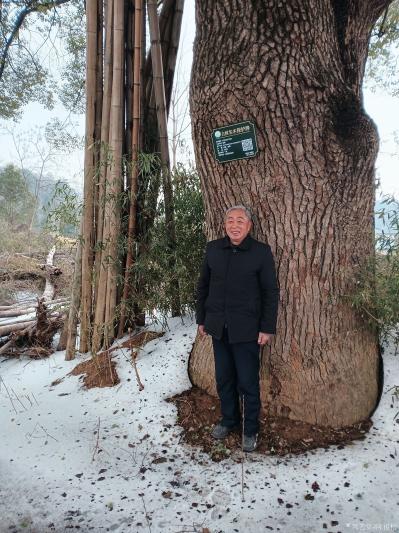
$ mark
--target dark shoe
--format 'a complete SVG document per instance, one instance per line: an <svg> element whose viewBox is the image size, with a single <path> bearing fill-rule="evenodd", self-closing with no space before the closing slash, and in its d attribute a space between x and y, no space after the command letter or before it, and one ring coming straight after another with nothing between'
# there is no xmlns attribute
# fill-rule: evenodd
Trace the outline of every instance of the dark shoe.
<svg viewBox="0 0 399 533"><path fill-rule="evenodd" d="M238 426L229 427L221 425L222 424L218 423L214 427L211 433L211 436L216 439L223 439L227 437L229 433L230 433L238 429Z"/></svg>
<svg viewBox="0 0 399 533"><path fill-rule="evenodd" d="M247 452L251 452L255 450L257 446L257 442L258 434L250 435L245 435L244 433L243 437L243 441L242 445L243 447L243 451Z"/></svg>

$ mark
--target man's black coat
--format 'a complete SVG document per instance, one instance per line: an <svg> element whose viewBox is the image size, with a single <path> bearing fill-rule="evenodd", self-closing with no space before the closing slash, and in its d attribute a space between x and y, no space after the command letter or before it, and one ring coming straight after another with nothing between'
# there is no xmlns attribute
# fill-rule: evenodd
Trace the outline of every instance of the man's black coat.
<svg viewBox="0 0 399 533"><path fill-rule="evenodd" d="M222 337L223 327L227 324L229 339L230 343L245 342L257 340L259 332L270 333L275 333L276 329L279 289L276 277L274 261L269 245L259 242L249 235L237 246L232 245L229 236L208 242L199 280L197 287L196 320L197 324L202 325L207 333L219 339Z"/></svg>

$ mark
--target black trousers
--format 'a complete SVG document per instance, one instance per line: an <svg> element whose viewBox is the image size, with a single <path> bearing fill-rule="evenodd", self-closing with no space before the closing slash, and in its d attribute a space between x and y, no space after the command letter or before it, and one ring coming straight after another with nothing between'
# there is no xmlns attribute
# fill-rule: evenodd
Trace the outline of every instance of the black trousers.
<svg viewBox="0 0 399 533"><path fill-rule="evenodd" d="M255 341L229 344L227 327L225 327L221 341L212 337L215 365L215 373L217 389L221 404L222 419L221 425L231 427L240 424L240 414L239 397L244 400L244 433L251 436L259 431L260 394L259 381L260 355L260 345Z"/></svg>

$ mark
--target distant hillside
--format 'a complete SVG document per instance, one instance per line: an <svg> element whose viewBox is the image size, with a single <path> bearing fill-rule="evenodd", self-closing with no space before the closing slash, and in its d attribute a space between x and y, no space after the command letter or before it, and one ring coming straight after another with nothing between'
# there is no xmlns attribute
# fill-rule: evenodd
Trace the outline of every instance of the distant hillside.
<svg viewBox="0 0 399 533"><path fill-rule="evenodd" d="M32 228L37 229L42 229L45 223L48 215L48 209L54 210L58 210L56 218L65 225L69 227L67 234L75 234L75 230L72 226L72 222L66 224L65 220L72 217L72 211L77 209L82 195L71 186L66 183L59 180L49 173L43 174L33 171L27 168L21 169L16 165L12 165L21 173L23 180L32 196L32 205L28 205L31 209L31 213L28 220L24 219L18 222L30 225L31 221L30 217L33 218ZM7 167L0 166L0 173ZM63 192L63 187L67 187L67 192ZM76 203L76 208L73 207L72 203ZM63 204L66 207L62 208Z"/></svg>

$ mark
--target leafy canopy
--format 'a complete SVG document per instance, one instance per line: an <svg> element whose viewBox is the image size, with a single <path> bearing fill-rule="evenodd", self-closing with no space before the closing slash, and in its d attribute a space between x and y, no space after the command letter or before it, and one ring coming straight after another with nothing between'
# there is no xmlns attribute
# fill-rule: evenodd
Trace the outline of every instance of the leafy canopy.
<svg viewBox="0 0 399 533"><path fill-rule="evenodd" d="M24 105L35 100L51 110L57 95L67 108L74 111L82 111L82 103L84 96L84 53L85 45L84 0L16 0L12 2L0 2L0 119L17 119Z"/></svg>
<svg viewBox="0 0 399 533"><path fill-rule="evenodd" d="M383 88L395 96L399 96L399 71L398 67L399 53L399 0L395 0L389 7L377 23L372 33L369 48L369 54L366 72L366 82L372 89Z"/></svg>

